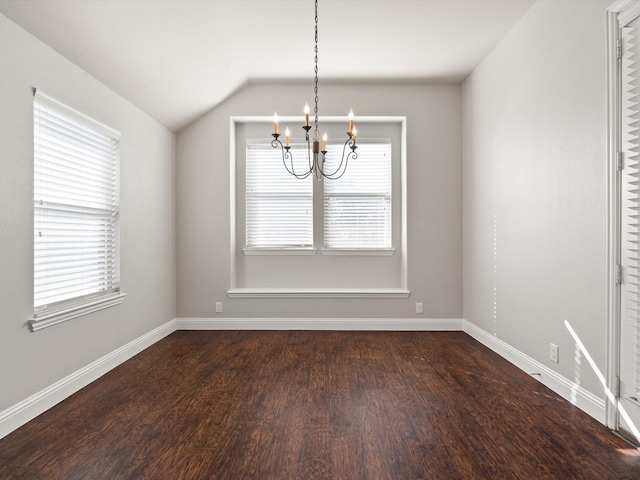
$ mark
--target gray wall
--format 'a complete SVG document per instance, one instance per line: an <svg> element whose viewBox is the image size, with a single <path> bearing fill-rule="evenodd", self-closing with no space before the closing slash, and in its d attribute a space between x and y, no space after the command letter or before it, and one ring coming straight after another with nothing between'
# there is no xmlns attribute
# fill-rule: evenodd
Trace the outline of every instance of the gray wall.
<svg viewBox="0 0 640 480"><path fill-rule="evenodd" d="M275 109L281 116L301 114L305 101L312 102L313 84L271 82L248 85L215 109L177 134L177 279L178 317L215 317L215 301L224 301L223 317L327 317L394 318L415 317L415 302L424 302L424 313L420 318L462 318L462 286L461 133L462 125L461 94L459 85L347 83L320 83L320 115L345 115L350 107L361 116L399 115L407 117L408 287L412 293L409 299L231 299L225 295L230 285L230 217L229 116L272 115ZM348 262L334 262L336 279L346 273ZM272 257L267 264L277 269L278 257ZM269 135L272 125L266 124L265 136ZM397 277L389 280L391 286L397 286Z"/></svg>
<svg viewBox="0 0 640 480"><path fill-rule="evenodd" d="M175 317L175 147L173 134L145 114L0 14L0 332L0 412ZM121 132L121 286L127 296L123 304L36 332L30 332L27 322L33 311L33 122L32 85L70 106Z"/></svg>
<svg viewBox="0 0 640 480"><path fill-rule="evenodd" d="M464 318L603 398L603 389L563 323L569 321L602 371L605 372L607 327L606 222L607 199L606 194L606 81L604 13L609 1L537 2L463 84L464 136ZM549 362L549 342L560 346L560 364Z"/></svg>

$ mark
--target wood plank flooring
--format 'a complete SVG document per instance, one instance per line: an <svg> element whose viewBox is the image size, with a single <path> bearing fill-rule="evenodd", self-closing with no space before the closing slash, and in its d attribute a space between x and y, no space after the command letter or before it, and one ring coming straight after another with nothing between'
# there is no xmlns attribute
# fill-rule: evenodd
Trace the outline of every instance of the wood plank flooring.
<svg viewBox="0 0 640 480"><path fill-rule="evenodd" d="M172 334L0 441L0 479L81 479L372 479L640 479L640 456L609 430L462 332L240 332L182 331Z"/></svg>

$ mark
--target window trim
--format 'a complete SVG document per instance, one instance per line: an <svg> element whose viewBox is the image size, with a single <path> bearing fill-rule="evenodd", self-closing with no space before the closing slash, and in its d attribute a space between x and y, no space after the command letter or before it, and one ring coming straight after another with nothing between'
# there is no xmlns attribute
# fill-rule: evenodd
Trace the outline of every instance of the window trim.
<svg viewBox="0 0 640 480"><path fill-rule="evenodd" d="M73 305L62 306L58 309L34 314L28 321L30 327L33 332L82 316L123 303L126 294L118 291L91 298L91 301L83 301Z"/></svg>
<svg viewBox="0 0 640 480"><path fill-rule="evenodd" d="M244 255L250 256L271 255L289 255L312 256L316 255L317 249L312 247L275 247L271 248L263 247L245 247L243 250Z"/></svg>
<svg viewBox="0 0 640 480"><path fill-rule="evenodd" d="M326 247L321 249L322 255L332 255L336 256L341 255L346 255L379 256L393 256L396 250L393 248L361 248L357 249L345 248L330 248Z"/></svg>
<svg viewBox="0 0 640 480"><path fill-rule="evenodd" d="M246 299L251 298L307 298L345 298L350 299L373 298L384 298L389 299L408 298L411 292L405 288L261 288L247 287L245 288L234 288L227 291L228 298L242 298Z"/></svg>
<svg viewBox="0 0 640 480"><path fill-rule="evenodd" d="M393 221L399 221L400 239L399 244L394 246L391 252L387 249L361 251L357 253L352 250L332 249L320 248L322 255L395 255L396 251L401 255L400 268L400 283L398 291L403 295L409 296L408 283L407 225L407 123L406 116L361 116L357 118L358 123L387 124L398 124L400 128L400 191L397 195L400 201L400 218ZM236 191L236 164L237 152L236 145L237 137L236 132L238 127L247 124L265 124L265 131L269 131L273 121L273 116L230 116L229 122L230 128L229 169L230 181L230 267L228 296L236 295L242 291L251 296L256 289L250 288L237 288L237 272L236 257L238 253L236 230L236 218L237 212ZM330 291L320 288L306 288L303 295L317 295L323 298L343 298L354 294L353 289L334 289ZM363 289L350 298L385 298L385 293L377 289ZM319 122L335 123L348 121L347 116L327 116L319 118ZM304 121L303 116L280 116L280 122L299 123ZM260 298L278 297L282 292L258 289L260 293ZM284 249L277 253L265 253L265 249L255 249L264 251L257 255L286 255ZM248 249L244 248L242 252L246 255L252 255Z"/></svg>

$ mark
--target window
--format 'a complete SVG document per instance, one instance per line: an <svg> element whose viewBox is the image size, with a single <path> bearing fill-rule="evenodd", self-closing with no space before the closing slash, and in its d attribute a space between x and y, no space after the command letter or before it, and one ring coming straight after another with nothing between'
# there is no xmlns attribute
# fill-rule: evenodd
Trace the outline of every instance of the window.
<svg viewBox="0 0 640 480"><path fill-rule="evenodd" d="M272 116L266 117L230 117L230 266L228 295L233 298L405 298L410 294L407 288L406 167L406 117L358 117L358 158L349 160L347 172L341 179L319 181L312 177L300 181L286 172L280 148L273 148L268 133L273 127ZM331 140L325 164L328 171L335 170L337 155L342 156L347 117L328 117L319 120ZM308 167L306 142L302 130L290 140L296 168ZM279 117L282 127L300 125L305 117ZM272 207L278 198L279 209ZM289 209L288 202L298 207Z"/></svg>
<svg viewBox="0 0 640 480"><path fill-rule="evenodd" d="M123 295L119 293L119 262L118 233L119 205L119 134L37 92L34 97L34 316L30 323L34 330L120 303Z"/></svg>
<svg viewBox="0 0 640 480"><path fill-rule="evenodd" d="M324 247L331 250L388 250L392 249L391 208L391 140L376 140L360 142L357 151L359 158L350 160L345 174L337 180L324 180ZM313 174L304 179L299 179L288 173L283 163L281 151L265 141L251 140L247 142L246 161L246 249L311 249L313 245ZM325 158L327 171L336 171L342 158L343 144L330 144ZM307 166L307 148L306 144L292 144L291 153L297 160L296 165Z"/></svg>
<svg viewBox="0 0 640 480"><path fill-rule="evenodd" d="M390 249L392 245L391 234L391 142L377 140L374 142L360 143L357 150L358 158L349 162L346 172L339 180L324 180L324 238L325 248L334 249ZM336 171L342 158L342 146L331 144L326 157L326 167L328 171Z"/></svg>
<svg viewBox="0 0 640 480"><path fill-rule="evenodd" d="M272 148L271 144L249 142L247 146L246 161L246 249L256 248L261 249L276 248L311 248L313 244L313 178L298 179L289 174L283 164L280 151ZM306 155L306 148L299 144L293 144L291 150L294 156Z"/></svg>

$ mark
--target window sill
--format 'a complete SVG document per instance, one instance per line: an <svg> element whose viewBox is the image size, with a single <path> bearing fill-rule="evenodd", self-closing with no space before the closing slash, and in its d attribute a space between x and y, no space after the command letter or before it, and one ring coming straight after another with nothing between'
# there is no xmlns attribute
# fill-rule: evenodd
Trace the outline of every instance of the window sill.
<svg viewBox="0 0 640 480"><path fill-rule="evenodd" d="M323 248L322 251L322 255L333 255L356 256L393 256L396 250L392 248L390 249L337 249Z"/></svg>
<svg viewBox="0 0 640 480"><path fill-rule="evenodd" d="M33 332L82 316L104 309L121 304L124 300L126 294L121 292L117 292L112 294L106 295L92 301L73 306L39 314L35 314L28 322L30 327Z"/></svg>
<svg viewBox="0 0 640 480"><path fill-rule="evenodd" d="M265 255L263 256L276 255L303 255L312 256L316 255L316 249L312 248L306 248L302 247L300 248L244 248L243 251L244 255L253 256L258 256Z"/></svg>
<svg viewBox="0 0 640 480"><path fill-rule="evenodd" d="M236 288L228 290L227 294L229 298L408 298L411 291L400 288L252 288Z"/></svg>

